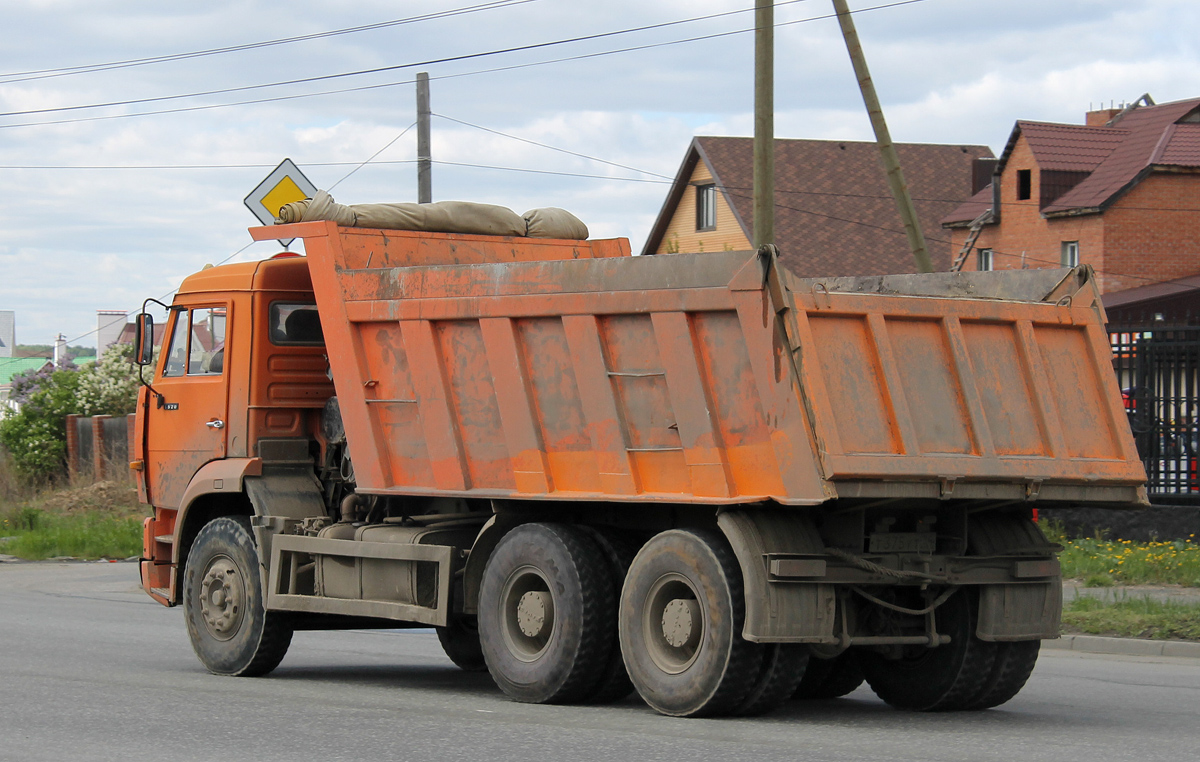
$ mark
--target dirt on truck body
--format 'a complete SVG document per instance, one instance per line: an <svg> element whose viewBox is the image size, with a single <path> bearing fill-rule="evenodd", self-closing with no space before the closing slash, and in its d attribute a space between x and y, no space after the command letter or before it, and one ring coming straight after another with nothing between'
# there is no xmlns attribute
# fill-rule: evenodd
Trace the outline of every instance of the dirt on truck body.
<svg viewBox="0 0 1200 762"><path fill-rule="evenodd" d="M265 674L282 660L294 630L346 627L435 626L449 658L466 670L488 669L503 692L522 702L612 702L635 690L659 713L687 716L762 713L787 699L842 696L864 681L893 706L918 710L983 710L1015 696L1035 665L1040 639L1058 637L1062 592L1056 550L1030 518L1034 506L1144 504L1143 476L1113 373L1102 308L1088 268L801 280L778 265L775 250L631 258L627 240L552 240L354 228L316 221L251 230L256 239L303 238L306 254L208 269L187 279L171 307L164 350L140 405L134 468L153 517L146 522L142 578L147 593L165 605L183 604L194 648L207 669L221 674Z"/></svg>

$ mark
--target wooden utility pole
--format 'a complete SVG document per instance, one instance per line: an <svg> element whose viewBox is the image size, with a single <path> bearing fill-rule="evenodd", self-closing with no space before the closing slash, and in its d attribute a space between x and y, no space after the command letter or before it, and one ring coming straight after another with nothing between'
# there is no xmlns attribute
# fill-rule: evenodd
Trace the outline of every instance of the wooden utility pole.
<svg viewBox="0 0 1200 762"><path fill-rule="evenodd" d="M428 203L432 202L431 179L430 121L430 107L429 78L426 72L417 73L416 88L417 114L417 166L418 188L418 203Z"/></svg>
<svg viewBox="0 0 1200 762"><path fill-rule="evenodd" d="M884 163L887 181L900 213L908 240L919 272L933 272L933 266L912 200L875 90L846 0L832 0L835 10Z"/></svg>
<svg viewBox="0 0 1200 762"><path fill-rule="evenodd" d="M753 245L756 249L765 244L774 243L774 163L773 104L773 0L756 0L754 149L753 206Z"/></svg>

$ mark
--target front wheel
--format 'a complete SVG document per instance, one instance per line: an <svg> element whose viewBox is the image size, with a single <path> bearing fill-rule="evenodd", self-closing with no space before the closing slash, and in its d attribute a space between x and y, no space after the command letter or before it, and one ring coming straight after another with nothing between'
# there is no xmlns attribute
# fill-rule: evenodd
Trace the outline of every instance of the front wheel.
<svg viewBox="0 0 1200 762"><path fill-rule="evenodd" d="M293 632L285 614L264 611L258 556L248 521L243 517L223 517L210 522L201 529L188 555L184 584L184 607L189 637L195 652L203 665L214 674L245 676L262 676L273 670L283 658L290 644Z"/></svg>

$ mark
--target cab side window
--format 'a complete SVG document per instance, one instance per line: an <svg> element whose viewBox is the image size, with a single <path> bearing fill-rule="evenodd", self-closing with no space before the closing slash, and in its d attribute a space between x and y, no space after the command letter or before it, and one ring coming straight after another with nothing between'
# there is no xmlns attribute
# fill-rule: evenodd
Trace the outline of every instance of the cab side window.
<svg viewBox="0 0 1200 762"><path fill-rule="evenodd" d="M186 375L219 375L223 373L224 364L226 329L226 309L222 307L205 307L178 311L168 348L163 377L176 377Z"/></svg>
<svg viewBox="0 0 1200 762"><path fill-rule="evenodd" d="M187 374L192 375L218 375L223 372L225 348L226 313L224 308L199 308L191 310L191 324Z"/></svg>

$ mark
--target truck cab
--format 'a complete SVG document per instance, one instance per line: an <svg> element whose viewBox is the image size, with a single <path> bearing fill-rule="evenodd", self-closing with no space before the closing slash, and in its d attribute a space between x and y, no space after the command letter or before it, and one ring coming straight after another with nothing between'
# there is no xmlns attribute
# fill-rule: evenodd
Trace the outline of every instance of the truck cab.
<svg viewBox="0 0 1200 762"><path fill-rule="evenodd" d="M305 258L286 252L268 260L207 268L185 279L170 307L163 342L149 386L143 387L139 401L141 420L135 435L134 469L141 501L153 507L153 516L146 520L141 576L144 589L159 602L172 606L180 601L175 568L187 556L187 543L207 516L252 513L241 490L244 476L262 473L262 447L289 450L298 457L309 457L317 414L334 393ZM174 531L193 509L196 528Z"/></svg>

